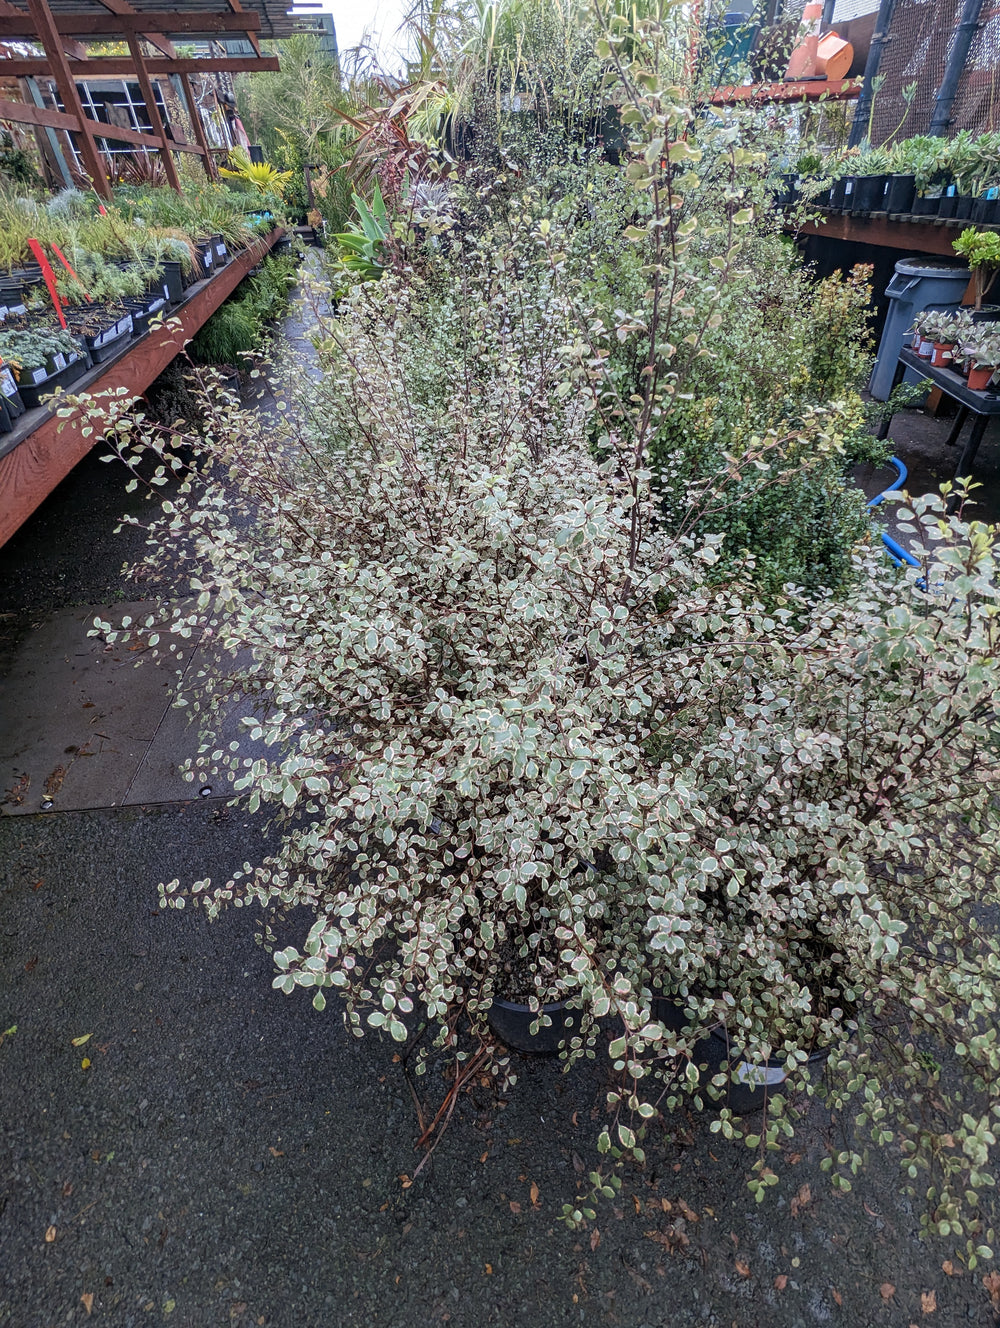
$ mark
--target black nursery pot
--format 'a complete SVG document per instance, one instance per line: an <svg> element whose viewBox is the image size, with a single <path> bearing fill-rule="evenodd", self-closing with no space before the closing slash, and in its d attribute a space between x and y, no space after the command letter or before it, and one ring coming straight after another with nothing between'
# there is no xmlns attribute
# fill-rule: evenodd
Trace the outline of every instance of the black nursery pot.
<svg viewBox="0 0 1000 1328"><path fill-rule="evenodd" d="M182 264L175 260L167 260L162 263L163 275L163 285L166 298L172 303L178 303L183 297L184 286Z"/></svg>
<svg viewBox="0 0 1000 1328"><path fill-rule="evenodd" d="M558 1054L561 1045L580 1029L580 1011L568 1009L564 1001L542 1005L542 1010L551 1020L551 1025L539 1028L533 1035L529 1029L538 1016L528 1005L495 997L488 1015L488 1022L495 1035L509 1047L529 1054L551 1056Z"/></svg>
<svg viewBox="0 0 1000 1328"><path fill-rule="evenodd" d="M726 1106L735 1114L744 1114L763 1108L772 1094L781 1090L786 1077L782 1062L773 1056L764 1066L745 1060L725 1029L720 1026L694 1044L692 1051L693 1062L699 1067L700 1083L705 1087L719 1072L726 1072L727 1082L722 1097L708 1100L711 1109L718 1110ZM685 1027L686 1019L683 1005L674 1000L660 997L652 1001L652 1016L667 1027L679 1032ZM826 1048L810 1055L807 1064L821 1064L829 1054Z"/></svg>
<svg viewBox="0 0 1000 1328"><path fill-rule="evenodd" d="M942 199L938 196L931 197L929 196L916 196L913 202L911 211L913 216L936 216Z"/></svg>
<svg viewBox="0 0 1000 1328"><path fill-rule="evenodd" d="M943 218L950 218L956 216L957 199L957 195L945 195L939 200L938 215Z"/></svg>
<svg viewBox="0 0 1000 1328"><path fill-rule="evenodd" d="M915 176L906 174L894 174L887 177L886 180L881 210L891 213L910 213L913 205L915 193Z"/></svg>
<svg viewBox="0 0 1000 1328"><path fill-rule="evenodd" d="M883 174L856 177L850 203L851 211L855 213L866 213L881 210L887 182L889 177Z"/></svg>
<svg viewBox="0 0 1000 1328"><path fill-rule="evenodd" d="M971 215L972 222L976 224L993 224L1000 218L1000 199L977 198L974 203Z"/></svg>
<svg viewBox="0 0 1000 1328"><path fill-rule="evenodd" d="M781 183L774 191L774 197L775 205L779 207L792 206L796 201L798 196L797 177L796 173L782 173L779 177Z"/></svg>
<svg viewBox="0 0 1000 1328"><path fill-rule="evenodd" d="M833 208L843 208L845 204L846 189L849 181L849 177L842 177L831 184L829 205ZM851 177L851 182L853 185L853 180Z"/></svg>
<svg viewBox="0 0 1000 1328"><path fill-rule="evenodd" d="M967 195L955 195L955 206L953 216L959 219L970 219L976 202L975 196Z"/></svg>

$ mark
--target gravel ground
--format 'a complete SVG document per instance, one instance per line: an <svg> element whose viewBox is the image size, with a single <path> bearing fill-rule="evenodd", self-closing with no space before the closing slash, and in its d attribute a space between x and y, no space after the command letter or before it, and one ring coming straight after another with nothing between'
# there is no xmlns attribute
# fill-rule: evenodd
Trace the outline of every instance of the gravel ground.
<svg viewBox="0 0 1000 1328"><path fill-rule="evenodd" d="M223 874L265 842L262 826L234 810L195 803L168 808L13 818L0 821L3 989L0 1029L18 1026L0 1045L0 1243L0 1325L41 1328L85 1318L87 1296L96 1322L127 1326L165 1322L176 1328L262 1324L292 1328L524 1325L726 1326L994 1324L980 1277L944 1274L945 1249L919 1243L913 1213L895 1195L891 1158L876 1160L855 1196L835 1196L817 1170L831 1138L821 1119L779 1163L779 1190L758 1208L742 1185L742 1152L710 1135L703 1119L676 1120L652 1142L647 1170L627 1177L621 1201L599 1214L600 1244L568 1232L555 1219L577 1183L574 1158L590 1167L603 1087L599 1068L562 1074L556 1062L518 1058L519 1081L505 1103L484 1087L465 1097L427 1171L407 1190L399 1180L417 1165L415 1117L392 1042L349 1038L332 1003L321 1016L301 993L288 998L272 989L270 960L252 941L253 921L238 910L210 924L199 913L156 910L156 884L165 877ZM936 1318L923 1314L921 1297L934 1292Z"/></svg>
<svg viewBox="0 0 1000 1328"><path fill-rule="evenodd" d="M760 1207L744 1189L743 1152L711 1135L703 1118L674 1119L651 1143L647 1169L627 1176L620 1202L599 1213L599 1237L569 1233L555 1219L576 1190L578 1166L591 1167L604 1086L600 1066L562 1074L557 1063L518 1058L519 1081L505 1102L484 1086L465 1096L431 1163L412 1187L401 1183L418 1165L415 1112L391 1042L347 1037L334 1002L320 1015L301 993L287 998L272 990L270 960L253 942L253 920L237 910L210 925L198 912L159 912L156 888L161 879L222 876L264 847L265 824L215 802L0 819L0 1035L0 1100L0 1326L42 1328L88 1319L122 1328L161 1322L176 1328L381 1328L596 1325L636 1328L782 1328L1000 1324L980 1276L946 1271L947 1248L917 1241L915 1213L897 1194L894 1156L876 1157L853 1196L836 1196L818 1170L835 1134L821 1113L776 1166L781 1183ZM0 554L0 661L49 609L136 597L120 566L141 548L134 532L110 534L127 502L120 470L90 457ZM933 431L946 423L921 423L913 454L931 457ZM907 414L893 426L902 451Z"/></svg>

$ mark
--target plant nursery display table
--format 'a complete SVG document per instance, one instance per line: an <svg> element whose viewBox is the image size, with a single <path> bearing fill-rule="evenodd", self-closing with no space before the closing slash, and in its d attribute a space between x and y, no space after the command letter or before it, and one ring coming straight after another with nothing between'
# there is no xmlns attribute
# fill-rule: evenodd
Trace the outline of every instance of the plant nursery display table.
<svg viewBox="0 0 1000 1328"><path fill-rule="evenodd" d="M958 404L958 415L946 441L949 446L956 445L968 417L973 417L973 424L962 450L955 472L955 479L969 476L981 441L990 418L1000 416L1000 387L979 391L969 389L963 376L949 369L932 367L929 360L919 357L910 349L904 348L899 355L893 380L893 388L900 384L908 367L931 381L939 390ZM891 417L887 415L880 424L877 437L884 440L888 435Z"/></svg>
<svg viewBox="0 0 1000 1328"><path fill-rule="evenodd" d="M208 278L189 287L182 302L174 306L164 320L124 346L121 352L90 370L68 389L74 394L106 392L124 388L131 400L139 397L182 350L186 343L284 235L279 227L255 241ZM77 418L58 418L60 403L58 396L19 417L13 430L0 436L0 545L4 544L100 439Z"/></svg>

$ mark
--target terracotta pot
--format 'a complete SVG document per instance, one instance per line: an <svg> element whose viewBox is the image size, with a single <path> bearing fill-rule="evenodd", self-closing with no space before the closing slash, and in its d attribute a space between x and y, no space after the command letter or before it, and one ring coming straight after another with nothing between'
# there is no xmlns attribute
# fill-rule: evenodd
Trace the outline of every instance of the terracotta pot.
<svg viewBox="0 0 1000 1328"><path fill-rule="evenodd" d="M930 359L933 352L933 343L929 340L918 334L914 339L913 348L915 354L921 358Z"/></svg>
<svg viewBox="0 0 1000 1328"><path fill-rule="evenodd" d="M986 368L972 367L969 372L967 384L970 390L985 391L989 386L991 378L996 371L996 367L984 367Z"/></svg>
<svg viewBox="0 0 1000 1328"><path fill-rule="evenodd" d="M931 361L932 367L951 367L953 355L954 343L946 343L934 342L932 352Z"/></svg>

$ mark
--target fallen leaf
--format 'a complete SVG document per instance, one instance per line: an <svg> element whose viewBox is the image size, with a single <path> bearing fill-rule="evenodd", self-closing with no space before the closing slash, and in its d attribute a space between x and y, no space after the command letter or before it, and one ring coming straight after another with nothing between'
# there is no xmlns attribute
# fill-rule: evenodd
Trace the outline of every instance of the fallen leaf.
<svg viewBox="0 0 1000 1328"><path fill-rule="evenodd" d="M892 1299L895 1294L896 1289L894 1285L885 1281L880 1286L879 1291L883 1300L888 1301Z"/></svg>
<svg viewBox="0 0 1000 1328"><path fill-rule="evenodd" d="M404 1190L411 1187L413 1183L412 1179L405 1173L399 1176L401 1183L401 1185Z"/></svg>
<svg viewBox="0 0 1000 1328"><path fill-rule="evenodd" d="M24 964L24 971L30 972L34 970L39 961L37 954Z"/></svg>
<svg viewBox="0 0 1000 1328"><path fill-rule="evenodd" d="M284 1152L275 1148L274 1146L270 1146L269 1151L274 1158L282 1157L285 1156Z"/></svg>
<svg viewBox="0 0 1000 1328"><path fill-rule="evenodd" d="M585 1164L578 1154L574 1151L572 1154L572 1163L574 1170L578 1173L583 1173L585 1170Z"/></svg>
<svg viewBox="0 0 1000 1328"><path fill-rule="evenodd" d="M572 1114L571 1121L574 1126L578 1126L578 1114L576 1110Z"/></svg>
<svg viewBox="0 0 1000 1328"><path fill-rule="evenodd" d="M802 1160L803 1154L800 1152L796 1152L789 1155L788 1159L789 1165L796 1165Z"/></svg>
<svg viewBox="0 0 1000 1328"><path fill-rule="evenodd" d="M1000 1314L1000 1273L994 1271L987 1274L982 1279L983 1285L990 1296L993 1307Z"/></svg>
<svg viewBox="0 0 1000 1328"><path fill-rule="evenodd" d="M91 1317L94 1298L94 1293L81 1293L80 1300L84 1306L88 1317Z"/></svg>
<svg viewBox="0 0 1000 1328"><path fill-rule="evenodd" d="M71 1182L67 1182L63 1184L62 1193L63 1197L70 1197L73 1192L73 1186Z"/></svg>
<svg viewBox="0 0 1000 1328"><path fill-rule="evenodd" d="M633 1194L632 1199L636 1215L640 1214L641 1208L641 1204L637 1196Z"/></svg>
<svg viewBox="0 0 1000 1328"><path fill-rule="evenodd" d="M511 1200L509 1204L510 1211L515 1214L521 1214L521 1204L517 1201Z"/></svg>
<svg viewBox="0 0 1000 1328"><path fill-rule="evenodd" d="M929 1291L921 1293L921 1309L924 1314L931 1314L937 1310L936 1293L933 1289Z"/></svg>
<svg viewBox="0 0 1000 1328"><path fill-rule="evenodd" d="M66 768L61 765L57 765L44 782L44 790L49 797L53 797L57 795L61 789L66 773Z"/></svg>
<svg viewBox="0 0 1000 1328"><path fill-rule="evenodd" d="M954 1266L951 1260L945 1260L942 1264L942 1269L948 1277L954 1276Z"/></svg>
<svg viewBox="0 0 1000 1328"><path fill-rule="evenodd" d="M493 1275L493 1266L489 1263L485 1263L485 1271L487 1275Z"/></svg>
<svg viewBox="0 0 1000 1328"><path fill-rule="evenodd" d="M806 1183L801 1186L796 1194L792 1199L790 1203L790 1208L792 1217L798 1217L800 1212L810 1203L812 1198L810 1185Z"/></svg>
<svg viewBox="0 0 1000 1328"><path fill-rule="evenodd" d="M700 1219L698 1214L688 1205L686 1201L682 1199L678 1199L677 1204L685 1219L696 1224Z"/></svg>
<svg viewBox="0 0 1000 1328"><path fill-rule="evenodd" d="M479 1159L480 1163L485 1163L488 1158L488 1150L481 1155Z"/></svg>
<svg viewBox="0 0 1000 1328"><path fill-rule="evenodd" d="M81 1069L85 1070L85 1071L89 1069L91 1065L91 1060L85 1057L81 1062Z"/></svg>
<svg viewBox="0 0 1000 1328"><path fill-rule="evenodd" d="M669 1200L664 1197L661 1197L660 1202L661 1207L664 1212L668 1213L672 1212L673 1205Z"/></svg>
<svg viewBox="0 0 1000 1328"><path fill-rule="evenodd" d="M776 1276L773 1283L774 1288L782 1292L787 1286L788 1278L786 1274L781 1274Z"/></svg>
<svg viewBox="0 0 1000 1328"><path fill-rule="evenodd" d="M72 1046L77 1047L84 1045L92 1036L91 1032L87 1034L79 1036L72 1039Z"/></svg>
<svg viewBox="0 0 1000 1328"><path fill-rule="evenodd" d="M44 884L44 879L40 879L32 887L33 891L39 890Z"/></svg>
<svg viewBox="0 0 1000 1328"><path fill-rule="evenodd" d="M689 1238L683 1228L684 1224L681 1220L662 1231L653 1230L644 1232L645 1237L664 1246L671 1252L686 1249L690 1243Z"/></svg>
<svg viewBox="0 0 1000 1328"><path fill-rule="evenodd" d="M834 1300L838 1307L842 1306L843 1302L843 1298L837 1289L831 1287L831 1293Z"/></svg>
<svg viewBox="0 0 1000 1328"><path fill-rule="evenodd" d="M536 1183L532 1182L530 1188L530 1195L532 1207L537 1209L539 1205L538 1201L539 1197L539 1190Z"/></svg>
<svg viewBox="0 0 1000 1328"><path fill-rule="evenodd" d="M735 1267L740 1276L748 1279L751 1275L751 1270L748 1264L742 1260L735 1260Z"/></svg>
<svg viewBox="0 0 1000 1328"><path fill-rule="evenodd" d="M167 1299L163 1305L163 1313L168 1314L172 1313L176 1306L176 1301L173 1299Z"/></svg>
<svg viewBox="0 0 1000 1328"><path fill-rule="evenodd" d="M592 1252L596 1252L601 1242L601 1235L599 1229L595 1227L591 1233L590 1242L590 1248Z"/></svg>
<svg viewBox="0 0 1000 1328"><path fill-rule="evenodd" d="M44 1237L46 1243L52 1243L56 1240L57 1228L53 1225L47 1228Z"/></svg>

